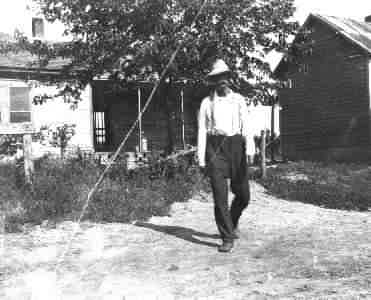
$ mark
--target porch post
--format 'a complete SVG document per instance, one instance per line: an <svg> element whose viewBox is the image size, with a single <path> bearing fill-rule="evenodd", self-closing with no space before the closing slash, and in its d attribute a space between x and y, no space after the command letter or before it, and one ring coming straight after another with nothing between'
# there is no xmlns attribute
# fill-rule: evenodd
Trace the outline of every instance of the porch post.
<svg viewBox="0 0 371 300"><path fill-rule="evenodd" d="M182 139L183 149L187 148L186 147L185 136L185 127L184 110L184 91L182 87L181 92L181 114L182 130Z"/></svg>
<svg viewBox="0 0 371 300"><path fill-rule="evenodd" d="M272 103L271 110L271 130L270 147L271 160L273 163L274 159L274 153L275 147L273 147L273 143L276 143L272 140L275 138L275 103Z"/></svg>
<svg viewBox="0 0 371 300"><path fill-rule="evenodd" d="M90 140L91 148L94 153L95 151L95 135L94 126L95 128L94 121L94 110L93 91L93 86L90 84L88 84L86 88L87 88L87 98L89 109L89 122Z"/></svg>
<svg viewBox="0 0 371 300"><path fill-rule="evenodd" d="M139 130L139 152L142 152L142 121L141 104L141 90L139 86L138 91L138 112Z"/></svg>
<svg viewBox="0 0 371 300"><path fill-rule="evenodd" d="M262 178L265 179L266 179L266 138L266 132L265 130L261 130L261 168Z"/></svg>

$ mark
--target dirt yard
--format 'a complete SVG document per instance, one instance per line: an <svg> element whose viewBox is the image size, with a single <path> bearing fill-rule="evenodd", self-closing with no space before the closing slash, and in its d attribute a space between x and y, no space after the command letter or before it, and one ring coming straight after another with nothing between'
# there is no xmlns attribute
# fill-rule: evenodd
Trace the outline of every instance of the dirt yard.
<svg viewBox="0 0 371 300"><path fill-rule="evenodd" d="M252 202L241 221L241 238L231 254L218 254L216 247L220 242L213 219L213 204L202 198L175 204L170 217L154 217L147 222L139 222L135 224L101 224L83 223L78 227L73 222L65 222L53 227L48 225L29 228L24 234L9 234L4 236L0 265L0 298L5 300L40 299L114 299L121 300L136 299L140 300L155 299L344 299L371 299L371 212L364 213L330 210L300 203L276 199L266 194L261 186L253 184ZM61 258L74 229L77 233L62 261Z"/></svg>

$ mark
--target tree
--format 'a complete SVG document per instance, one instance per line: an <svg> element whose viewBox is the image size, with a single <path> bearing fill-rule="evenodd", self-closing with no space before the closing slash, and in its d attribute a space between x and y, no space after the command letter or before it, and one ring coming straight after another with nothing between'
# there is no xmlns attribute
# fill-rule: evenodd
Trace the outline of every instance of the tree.
<svg viewBox="0 0 371 300"><path fill-rule="evenodd" d="M65 57L69 62L63 70L66 75L59 78L56 82L63 82L62 94L76 97L81 89L95 78L109 74L110 78L121 85L134 80L157 80L177 47L181 45L174 62L168 69L160 86L164 100L163 106L169 120L169 152L172 148L172 113L173 107L170 93L174 84L180 81L192 84L201 82L211 63L217 58L222 58L230 65L235 74L234 81L236 87L242 90L249 90L252 95L262 93L259 83L271 74L268 63L264 61L264 56L272 50L281 51L287 50L286 38L297 30L297 23L290 20L294 11L293 0L208 0L204 1L200 0L37 0L42 12L48 21L61 21L66 27L65 34L72 37L71 42L60 44L51 44L39 41L32 42L23 36L18 36L17 47L39 56L39 66L45 66L51 60L57 57ZM2 47L4 52L11 48L7 45ZM251 85L252 78L257 84ZM205 5L200 13L203 2ZM44 97L37 100L42 102Z"/></svg>
<svg viewBox="0 0 371 300"><path fill-rule="evenodd" d="M51 135L50 143L54 146L60 148L60 155L62 159L64 158L67 146L70 141L75 134L75 130L76 126L75 124L60 124L58 125L44 126L40 129L43 130L48 130L48 134Z"/></svg>

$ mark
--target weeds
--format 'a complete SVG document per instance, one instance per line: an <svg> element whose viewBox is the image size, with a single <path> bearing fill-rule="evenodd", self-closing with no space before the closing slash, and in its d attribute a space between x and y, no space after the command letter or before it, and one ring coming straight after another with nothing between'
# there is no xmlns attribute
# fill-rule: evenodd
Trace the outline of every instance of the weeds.
<svg viewBox="0 0 371 300"><path fill-rule="evenodd" d="M371 207L371 169L364 165L305 162L299 162L277 166L279 167L269 169L265 180L259 179L259 182L263 184L270 193L289 200L299 201L333 209L365 211Z"/></svg>
<svg viewBox="0 0 371 300"><path fill-rule="evenodd" d="M72 159L60 160L44 158L36 164L32 187L25 185L22 170L13 165L6 165L0 166L0 188L1 194L0 207L5 214L6 231L18 230L24 222L40 223L44 220L50 220L77 219L87 199L87 194L103 170L103 166L91 159ZM207 184L198 169L194 164L192 157L186 157L176 160L155 164L150 167L128 171L125 167L123 161L119 161L111 170L91 200L83 218L98 222L129 222L135 220L144 220L154 215L168 215L171 203L186 201L201 189L208 189Z"/></svg>

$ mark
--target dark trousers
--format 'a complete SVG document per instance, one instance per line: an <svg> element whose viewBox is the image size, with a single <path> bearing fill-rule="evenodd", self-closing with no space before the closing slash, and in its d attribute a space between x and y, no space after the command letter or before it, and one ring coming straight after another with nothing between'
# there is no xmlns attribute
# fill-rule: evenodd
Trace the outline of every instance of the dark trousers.
<svg viewBox="0 0 371 300"><path fill-rule="evenodd" d="M234 230L238 224L239 219L244 209L248 206L250 199L250 190L247 169L247 164L245 150L245 139L240 135L229 136L217 135L208 135L207 139L206 156L206 162L207 172L210 179L214 201L214 211L216 224L221 236L224 241L232 241L235 237ZM231 188L234 198L230 208L228 206L228 191L227 178L231 178Z"/></svg>

